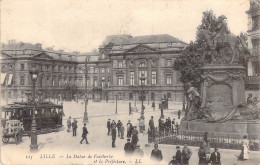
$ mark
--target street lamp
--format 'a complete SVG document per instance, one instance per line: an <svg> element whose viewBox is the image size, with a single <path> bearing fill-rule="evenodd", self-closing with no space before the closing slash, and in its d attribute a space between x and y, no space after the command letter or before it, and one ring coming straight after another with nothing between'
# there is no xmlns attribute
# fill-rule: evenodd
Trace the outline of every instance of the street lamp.
<svg viewBox="0 0 260 165"><path fill-rule="evenodd" d="M118 95L116 93L115 97L116 95L116 107L115 114L117 114L117 103Z"/></svg>
<svg viewBox="0 0 260 165"><path fill-rule="evenodd" d="M35 65L32 65L32 67L30 71L29 72L31 76L32 84L32 90L33 94L32 92L33 109L32 117L31 132L31 140L30 151L33 152L31 151L36 151L38 150L37 137L36 121L35 116L36 105L35 98L35 86L38 75L38 71L36 70Z"/></svg>
<svg viewBox="0 0 260 165"><path fill-rule="evenodd" d="M85 68L83 68L83 70L85 73L85 100L84 98L85 104L85 108L83 121L84 123L88 123L88 119L87 106L88 102L87 93L87 72L88 74L87 67L87 63Z"/></svg>
<svg viewBox="0 0 260 165"><path fill-rule="evenodd" d="M141 95L142 106L141 109L141 118L145 119L144 118L144 107L143 103L144 99L145 95L144 97L143 83L146 79L144 75L143 73L139 79L141 80L141 88L142 86Z"/></svg>

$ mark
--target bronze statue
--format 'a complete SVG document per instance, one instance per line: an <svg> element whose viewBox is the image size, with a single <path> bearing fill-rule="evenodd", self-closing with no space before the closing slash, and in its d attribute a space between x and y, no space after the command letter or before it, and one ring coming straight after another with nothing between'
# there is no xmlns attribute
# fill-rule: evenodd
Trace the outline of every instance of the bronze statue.
<svg viewBox="0 0 260 165"><path fill-rule="evenodd" d="M212 53L212 58L213 62L215 60L214 53L212 52L216 51L218 56L220 50L227 49L225 48L231 49L232 55L230 63L229 61L230 64L234 63L238 63L239 55L239 47L241 44L246 53L249 54L251 53L247 47L246 43L243 39L239 37L229 33L229 31L227 27L226 18L227 20L226 16L223 15L218 18L218 25L215 31L216 32L211 33L210 31L206 29L202 29L198 31L198 36L207 43L207 45L210 49ZM225 53L227 52L226 50Z"/></svg>

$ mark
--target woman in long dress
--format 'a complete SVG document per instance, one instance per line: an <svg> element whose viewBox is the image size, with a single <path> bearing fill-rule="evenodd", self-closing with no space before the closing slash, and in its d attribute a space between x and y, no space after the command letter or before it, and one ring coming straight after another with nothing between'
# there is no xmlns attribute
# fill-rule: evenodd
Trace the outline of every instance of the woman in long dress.
<svg viewBox="0 0 260 165"><path fill-rule="evenodd" d="M244 138L241 143L242 143L242 149L241 153L239 157L240 160L245 160L249 159L249 140L248 140L246 135L245 134Z"/></svg>

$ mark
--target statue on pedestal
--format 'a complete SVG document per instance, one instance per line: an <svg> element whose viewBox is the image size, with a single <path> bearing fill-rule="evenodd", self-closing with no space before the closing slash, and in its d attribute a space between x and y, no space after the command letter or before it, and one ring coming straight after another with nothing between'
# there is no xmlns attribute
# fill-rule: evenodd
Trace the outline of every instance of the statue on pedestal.
<svg viewBox="0 0 260 165"><path fill-rule="evenodd" d="M206 41L208 47L209 47L212 60L211 64L238 64L239 62L240 48L240 44L244 50L247 54L251 54L250 53L249 49L248 49L245 41L241 38L230 33L227 27L226 20L226 16L222 15L218 17L218 24L215 30L215 32L211 32L207 29L201 29L198 31L198 35L201 39Z"/></svg>

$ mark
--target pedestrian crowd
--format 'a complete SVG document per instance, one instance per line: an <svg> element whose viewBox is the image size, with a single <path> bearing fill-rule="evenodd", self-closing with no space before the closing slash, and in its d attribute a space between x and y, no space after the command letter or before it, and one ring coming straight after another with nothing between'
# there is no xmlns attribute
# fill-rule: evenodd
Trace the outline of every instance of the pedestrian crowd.
<svg viewBox="0 0 260 165"><path fill-rule="evenodd" d="M166 120L164 120L164 116L161 116L158 121L158 127L155 127L154 121L154 117L152 115L150 119L148 126L149 124L148 136L152 139L149 141L155 141L155 137L160 136L168 136L172 134L177 135L179 134L179 126L178 122L175 121L175 118L171 119L170 117L166 118ZM159 131L158 129L159 126Z"/></svg>

